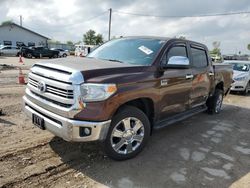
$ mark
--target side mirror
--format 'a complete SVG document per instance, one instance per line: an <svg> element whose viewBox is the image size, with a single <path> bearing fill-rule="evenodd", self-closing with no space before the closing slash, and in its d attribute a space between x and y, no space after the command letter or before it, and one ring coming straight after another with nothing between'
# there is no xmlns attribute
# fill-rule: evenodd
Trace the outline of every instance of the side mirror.
<svg viewBox="0 0 250 188"><path fill-rule="evenodd" d="M189 59L187 57L181 56L173 56L171 57L170 57L166 66L169 67L188 67L189 65Z"/></svg>

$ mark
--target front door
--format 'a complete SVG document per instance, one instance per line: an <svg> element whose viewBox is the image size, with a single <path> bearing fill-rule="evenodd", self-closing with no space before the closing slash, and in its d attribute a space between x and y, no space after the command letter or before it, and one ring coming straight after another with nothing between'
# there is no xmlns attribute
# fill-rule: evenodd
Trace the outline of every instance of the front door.
<svg viewBox="0 0 250 188"><path fill-rule="evenodd" d="M189 110L189 101L192 84L192 70L190 66L188 64L188 67L182 68L181 67L177 68L166 68L163 75L162 76L160 82L160 90L162 98L161 99L161 112L160 119L162 120L169 117L177 114L187 110L188 108ZM165 60L163 58L163 63L167 64L170 58L176 56L186 57L188 58L186 43L174 43L170 48L164 56Z"/></svg>

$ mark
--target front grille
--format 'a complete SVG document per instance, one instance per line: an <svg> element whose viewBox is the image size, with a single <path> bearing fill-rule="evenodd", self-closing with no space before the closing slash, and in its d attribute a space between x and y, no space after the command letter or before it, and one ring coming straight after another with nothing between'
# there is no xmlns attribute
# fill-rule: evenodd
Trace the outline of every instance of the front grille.
<svg viewBox="0 0 250 188"><path fill-rule="evenodd" d="M30 90L30 94L32 94L34 99L40 102L41 102L45 103L43 107L47 109L50 109L52 103L57 106L61 108L61 107L66 108L68 108L63 110L66 111L70 108L75 104L74 87L72 83L72 73L63 70L61 71L58 69L51 68L43 66L39 66L37 65L32 67L28 77L28 89ZM40 86L45 86L42 92ZM40 84L42 83L46 84L44 85ZM38 100L41 99L40 101Z"/></svg>
<svg viewBox="0 0 250 188"><path fill-rule="evenodd" d="M50 93L54 95L55 95L69 99L73 99L74 97L74 95L73 90L67 90L53 86L49 85L46 85L46 89L45 92ZM28 81L29 84L36 88L38 87L38 81L31 78L29 78Z"/></svg>

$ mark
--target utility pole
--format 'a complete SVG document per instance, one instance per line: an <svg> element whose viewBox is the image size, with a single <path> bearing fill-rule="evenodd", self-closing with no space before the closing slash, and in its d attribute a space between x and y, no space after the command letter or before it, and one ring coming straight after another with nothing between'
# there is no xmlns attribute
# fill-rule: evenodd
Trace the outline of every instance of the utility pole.
<svg viewBox="0 0 250 188"><path fill-rule="evenodd" d="M22 15L20 15L20 26L22 26Z"/></svg>
<svg viewBox="0 0 250 188"><path fill-rule="evenodd" d="M108 40L110 40L111 32L111 22L112 12L112 8L110 8L109 11L109 27Z"/></svg>

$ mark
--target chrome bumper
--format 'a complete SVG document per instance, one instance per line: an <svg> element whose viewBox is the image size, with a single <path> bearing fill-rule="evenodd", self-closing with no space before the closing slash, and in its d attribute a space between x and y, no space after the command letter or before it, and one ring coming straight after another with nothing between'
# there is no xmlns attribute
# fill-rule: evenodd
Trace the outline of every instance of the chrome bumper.
<svg viewBox="0 0 250 188"><path fill-rule="evenodd" d="M25 96L23 98L23 107L26 114L31 118L32 118L32 114L35 114L40 117L44 119L45 128L52 133L57 136L62 138L67 141L71 141L82 142L89 141L104 140L106 137L109 127L111 120L100 122L79 121L66 118L51 112L47 110L42 108L31 101ZM80 136L80 128L82 127L91 129L91 134L88 136Z"/></svg>

